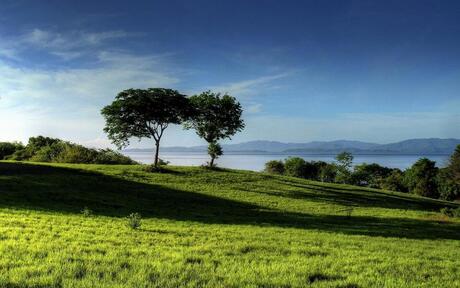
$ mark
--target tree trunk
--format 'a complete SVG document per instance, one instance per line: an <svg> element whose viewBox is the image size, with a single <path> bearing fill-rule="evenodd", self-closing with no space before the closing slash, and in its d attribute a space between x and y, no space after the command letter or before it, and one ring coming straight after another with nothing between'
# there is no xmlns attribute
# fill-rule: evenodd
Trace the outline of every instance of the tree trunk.
<svg viewBox="0 0 460 288"><path fill-rule="evenodd" d="M215 165L214 164L215 157L211 156L210 166L211 168Z"/></svg>
<svg viewBox="0 0 460 288"><path fill-rule="evenodd" d="M159 145L160 147L159 143L160 145L159 141L156 141L155 145L156 145L155 157L154 161L154 165L157 169L158 166L159 158Z"/></svg>

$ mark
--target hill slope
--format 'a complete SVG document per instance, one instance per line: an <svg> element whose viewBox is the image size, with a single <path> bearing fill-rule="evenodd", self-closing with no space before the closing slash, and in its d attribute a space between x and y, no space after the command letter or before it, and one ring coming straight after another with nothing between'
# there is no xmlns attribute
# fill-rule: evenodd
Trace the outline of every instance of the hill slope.
<svg viewBox="0 0 460 288"><path fill-rule="evenodd" d="M253 172L229 170L211 171L199 168L173 167L166 173L147 173L139 166L72 165L36 165L25 163L0 162L0 287L299 287L311 286L318 287L454 287L460 285L460 221L444 218L437 212L440 208L454 204L402 194L334 184L327 184L286 177L271 176ZM126 227L124 216L136 211L143 215L142 228L136 231ZM85 217L80 212L86 206L95 212L93 217Z"/></svg>

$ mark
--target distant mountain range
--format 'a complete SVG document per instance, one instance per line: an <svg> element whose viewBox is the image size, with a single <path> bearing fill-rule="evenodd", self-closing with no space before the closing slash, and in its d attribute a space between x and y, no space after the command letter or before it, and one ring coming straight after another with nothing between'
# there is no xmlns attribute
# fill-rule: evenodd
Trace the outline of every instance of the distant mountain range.
<svg viewBox="0 0 460 288"><path fill-rule="evenodd" d="M460 144L460 139L451 139L428 138L426 139L411 139L389 144L379 144L366 142L345 140L327 141L316 141L305 143L286 143L274 141L262 141L262 140L231 144L222 145L225 152L256 153L309 154L334 154L346 151L357 154L419 155L448 155L452 154L456 146ZM167 152L204 152L208 148L205 146L195 146L193 147L163 147L160 151ZM127 149L126 152L148 152L153 151L153 149Z"/></svg>

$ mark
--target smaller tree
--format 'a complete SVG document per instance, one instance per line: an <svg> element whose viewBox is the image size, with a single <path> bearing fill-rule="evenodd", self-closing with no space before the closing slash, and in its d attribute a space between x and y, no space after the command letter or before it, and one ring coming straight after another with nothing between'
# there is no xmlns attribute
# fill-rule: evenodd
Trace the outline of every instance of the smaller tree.
<svg viewBox="0 0 460 288"><path fill-rule="evenodd" d="M404 173L405 182L409 190L409 192L423 196L434 198L438 198L438 193L437 189L436 180L438 170L434 162L426 158L421 158L410 168Z"/></svg>
<svg viewBox="0 0 460 288"><path fill-rule="evenodd" d="M350 169L354 158L352 154L352 153L344 151L344 152L339 153L335 158L338 163L340 167L342 167L346 169Z"/></svg>
<svg viewBox="0 0 460 288"><path fill-rule="evenodd" d="M223 154L218 141L226 138L230 139L235 134L243 129L245 125L242 119L242 108L240 103L233 97L226 94L214 93L209 90L198 95L191 96L189 99L194 111L192 117L183 125L187 129L194 129L199 137L203 138L209 144L208 153L211 159L208 166L213 167L215 159Z"/></svg>
<svg viewBox="0 0 460 288"><path fill-rule="evenodd" d="M208 151L208 155L212 156L211 157L211 160L210 167L213 167L214 165L214 159L218 159L223 153L223 151L221 145L218 143L212 142L214 143L209 143L207 151Z"/></svg>
<svg viewBox="0 0 460 288"><path fill-rule="evenodd" d="M351 173L350 169L352 165L353 159L353 155L349 152L344 152L346 151L343 152L338 154L335 159L336 159L337 163L337 171L336 175L335 182L340 183L347 183L347 184L351 182Z"/></svg>

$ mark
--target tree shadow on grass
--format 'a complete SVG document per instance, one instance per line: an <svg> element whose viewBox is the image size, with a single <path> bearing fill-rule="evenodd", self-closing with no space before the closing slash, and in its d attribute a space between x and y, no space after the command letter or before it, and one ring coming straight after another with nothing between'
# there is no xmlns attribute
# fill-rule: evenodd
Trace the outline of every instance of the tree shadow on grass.
<svg viewBox="0 0 460 288"><path fill-rule="evenodd" d="M123 217L132 212L138 212L147 218L151 217L183 221L192 221L209 224L239 224L259 226L288 227L333 232L346 234L419 239L453 239L460 240L460 225L456 223L442 224L433 221L425 220L355 216L317 215L287 212L271 209L253 204L202 194L197 191L184 191L155 184L141 183L84 170L19 163L0 162L0 207L31 209L45 211L55 211L63 213L80 213L81 209L86 206L93 210L97 215Z"/></svg>

